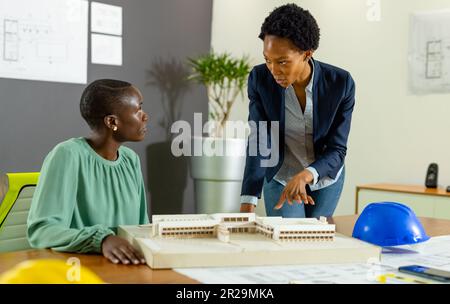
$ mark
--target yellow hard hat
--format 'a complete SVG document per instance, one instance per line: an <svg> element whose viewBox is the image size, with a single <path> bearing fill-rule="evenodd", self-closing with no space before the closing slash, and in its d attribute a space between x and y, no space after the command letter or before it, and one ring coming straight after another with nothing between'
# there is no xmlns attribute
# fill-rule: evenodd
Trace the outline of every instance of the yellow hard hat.
<svg viewBox="0 0 450 304"><path fill-rule="evenodd" d="M99 284L104 283L96 274L87 268L80 265L80 261L75 258L71 258L66 261L54 259L42 259L25 261L18 264L6 272L0 275L0 283L3 284Z"/></svg>

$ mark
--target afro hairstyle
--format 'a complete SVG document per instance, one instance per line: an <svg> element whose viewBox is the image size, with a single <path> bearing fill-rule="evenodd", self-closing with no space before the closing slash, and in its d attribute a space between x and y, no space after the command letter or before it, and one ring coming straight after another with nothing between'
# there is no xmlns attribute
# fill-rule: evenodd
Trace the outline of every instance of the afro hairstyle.
<svg viewBox="0 0 450 304"><path fill-rule="evenodd" d="M272 35L283 38L286 38L293 42L296 47L303 51L311 50L315 50L319 47L320 30L316 21L309 11L302 8L294 4L286 4L275 9L266 17L261 27L260 33L258 37L263 41L266 35Z"/></svg>

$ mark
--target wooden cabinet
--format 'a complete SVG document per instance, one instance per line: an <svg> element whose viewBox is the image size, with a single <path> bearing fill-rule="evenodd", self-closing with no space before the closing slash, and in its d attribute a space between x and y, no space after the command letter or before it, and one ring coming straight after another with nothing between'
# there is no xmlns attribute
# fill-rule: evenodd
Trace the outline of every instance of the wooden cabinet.
<svg viewBox="0 0 450 304"><path fill-rule="evenodd" d="M360 214L368 203L388 201L393 202L398 202L406 205L413 209L417 216L445 219L450 219L450 193L447 193L444 188L429 189L424 186L412 185L390 184L368 184L366 185L360 185L356 187L356 192L355 213Z"/></svg>

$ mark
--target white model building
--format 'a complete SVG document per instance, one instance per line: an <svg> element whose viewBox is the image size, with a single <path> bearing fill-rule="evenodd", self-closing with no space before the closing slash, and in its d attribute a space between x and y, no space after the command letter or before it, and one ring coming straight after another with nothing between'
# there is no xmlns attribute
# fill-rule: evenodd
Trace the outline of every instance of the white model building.
<svg viewBox="0 0 450 304"><path fill-rule="evenodd" d="M193 238L202 237L217 238L221 241L229 243L230 233L258 233L278 241L333 241L335 234L335 225L327 223L326 218L322 216L319 221L315 218L307 218L301 219L297 218L267 217L261 217L257 216L253 213L218 213L210 215L202 214L176 215L152 215L152 236L158 236L164 238Z"/></svg>

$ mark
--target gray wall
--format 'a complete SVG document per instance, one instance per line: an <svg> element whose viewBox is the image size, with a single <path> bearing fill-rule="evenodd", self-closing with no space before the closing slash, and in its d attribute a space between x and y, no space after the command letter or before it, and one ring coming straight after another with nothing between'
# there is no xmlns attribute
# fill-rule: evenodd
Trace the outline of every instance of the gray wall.
<svg viewBox="0 0 450 304"><path fill-rule="evenodd" d="M101 2L123 6L123 67L88 64L88 83L99 78L112 78L126 80L138 86L144 95L144 108L150 115L149 131L144 142L126 144L139 154L147 187L151 193L148 197L151 211L155 213L195 212L193 197L193 184L188 172L186 160L171 157L167 149L167 128L161 120L165 117L167 126L168 114L164 113L163 102L170 103L179 113L178 118L193 122L193 112L202 112L205 118L207 111L207 101L205 89L198 85L187 86L179 81L179 76L183 74L180 63L185 63L187 57L201 54L209 51L210 44L212 5L211 0L110 0ZM89 134L89 130L79 113L79 99L85 85L8 79L0 78L0 172L13 172L38 171L45 156L57 143L72 137L85 136ZM162 93L168 81L176 88L172 91L185 94L172 94L168 97ZM162 81L158 84L150 84L149 71L156 72L155 76Z"/></svg>

